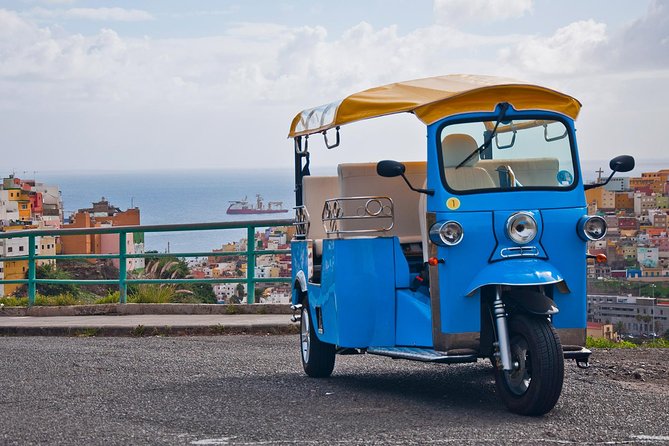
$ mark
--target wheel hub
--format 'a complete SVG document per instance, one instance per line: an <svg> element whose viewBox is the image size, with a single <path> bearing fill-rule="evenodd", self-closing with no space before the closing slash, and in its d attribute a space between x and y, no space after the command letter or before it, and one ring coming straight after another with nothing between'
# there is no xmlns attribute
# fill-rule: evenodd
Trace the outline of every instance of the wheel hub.
<svg viewBox="0 0 669 446"><path fill-rule="evenodd" d="M504 373L509 389L513 393L517 395L523 395L528 389L531 382L531 370L530 353L528 348L527 341L523 338L515 336L511 341L511 350L514 363L514 370Z"/></svg>
<svg viewBox="0 0 669 446"><path fill-rule="evenodd" d="M301 329L300 333L301 343L301 348L302 358L305 363L308 363L309 359L310 345L311 341L310 336L310 322L309 313L307 308L303 308L301 314Z"/></svg>

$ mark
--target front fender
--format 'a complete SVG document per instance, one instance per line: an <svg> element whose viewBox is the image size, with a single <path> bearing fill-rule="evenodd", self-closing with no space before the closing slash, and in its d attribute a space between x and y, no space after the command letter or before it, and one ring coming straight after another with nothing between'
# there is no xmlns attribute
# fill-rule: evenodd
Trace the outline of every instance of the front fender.
<svg viewBox="0 0 669 446"><path fill-rule="evenodd" d="M512 285L519 286L542 285L552 284L564 282L563 275L549 262L545 260L535 259L514 259L490 263L480 271L467 287L467 295L471 296L480 288L487 285Z"/></svg>

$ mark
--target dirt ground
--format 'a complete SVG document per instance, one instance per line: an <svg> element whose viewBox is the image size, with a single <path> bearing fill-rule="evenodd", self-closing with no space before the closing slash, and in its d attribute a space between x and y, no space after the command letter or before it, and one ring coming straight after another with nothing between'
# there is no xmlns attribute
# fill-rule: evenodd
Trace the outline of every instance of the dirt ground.
<svg viewBox="0 0 669 446"><path fill-rule="evenodd" d="M636 348L634 349L593 349L589 369L582 371L583 376L598 379L602 377L618 381L652 384L662 387L669 394L669 349L651 348Z"/></svg>

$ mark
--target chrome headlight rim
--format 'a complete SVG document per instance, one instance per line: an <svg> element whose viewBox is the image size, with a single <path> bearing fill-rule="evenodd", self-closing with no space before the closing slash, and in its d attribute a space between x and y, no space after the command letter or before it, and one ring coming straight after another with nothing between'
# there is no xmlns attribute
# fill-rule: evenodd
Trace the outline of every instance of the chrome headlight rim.
<svg viewBox="0 0 669 446"><path fill-rule="evenodd" d="M579 235L586 241L598 241L604 239L607 234L608 230L608 225L603 217L596 215L591 216L583 216L579 222ZM586 228L589 223L596 220L601 222L603 229L601 236L597 237L593 236L588 232Z"/></svg>
<svg viewBox="0 0 669 446"><path fill-rule="evenodd" d="M507 220L505 225L507 237L513 242L519 245L525 245L530 243L535 239L538 234L538 225L532 213L523 211L513 213ZM524 218L531 222L529 226L533 227L533 232L530 236L524 237L518 234L518 232L515 227L520 218Z"/></svg>
<svg viewBox="0 0 669 446"><path fill-rule="evenodd" d="M455 246L462 242L464 235L464 230L461 224L454 220L450 220L443 222L438 222L432 225L429 231L429 237L432 242L438 245L449 247ZM451 234L455 231L457 235L454 240L449 239L447 234Z"/></svg>

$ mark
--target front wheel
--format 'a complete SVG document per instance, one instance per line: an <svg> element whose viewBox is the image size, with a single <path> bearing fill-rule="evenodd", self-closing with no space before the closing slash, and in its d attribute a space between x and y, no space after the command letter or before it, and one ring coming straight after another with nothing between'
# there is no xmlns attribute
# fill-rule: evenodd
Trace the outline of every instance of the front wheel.
<svg viewBox="0 0 669 446"><path fill-rule="evenodd" d="M300 334L301 357L304 370L308 376L317 378L330 376L333 370L335 361L335 345L323 342L317 337L310 315L308 300L305 298L301 311Z"/></svg>
<svg viewBox="0 0 669 446"><path fill-rule="evenodd" d="M509 320L509 332L512 361L516 366L515 370L509 371L501 370L495 367L496 388L506 406L514 413L537 416L547 413L554 407L558 400L562 389L564 373L564 361L562 347L558 336L548 319L533 317L525 315L514 315Z"/></svg>

